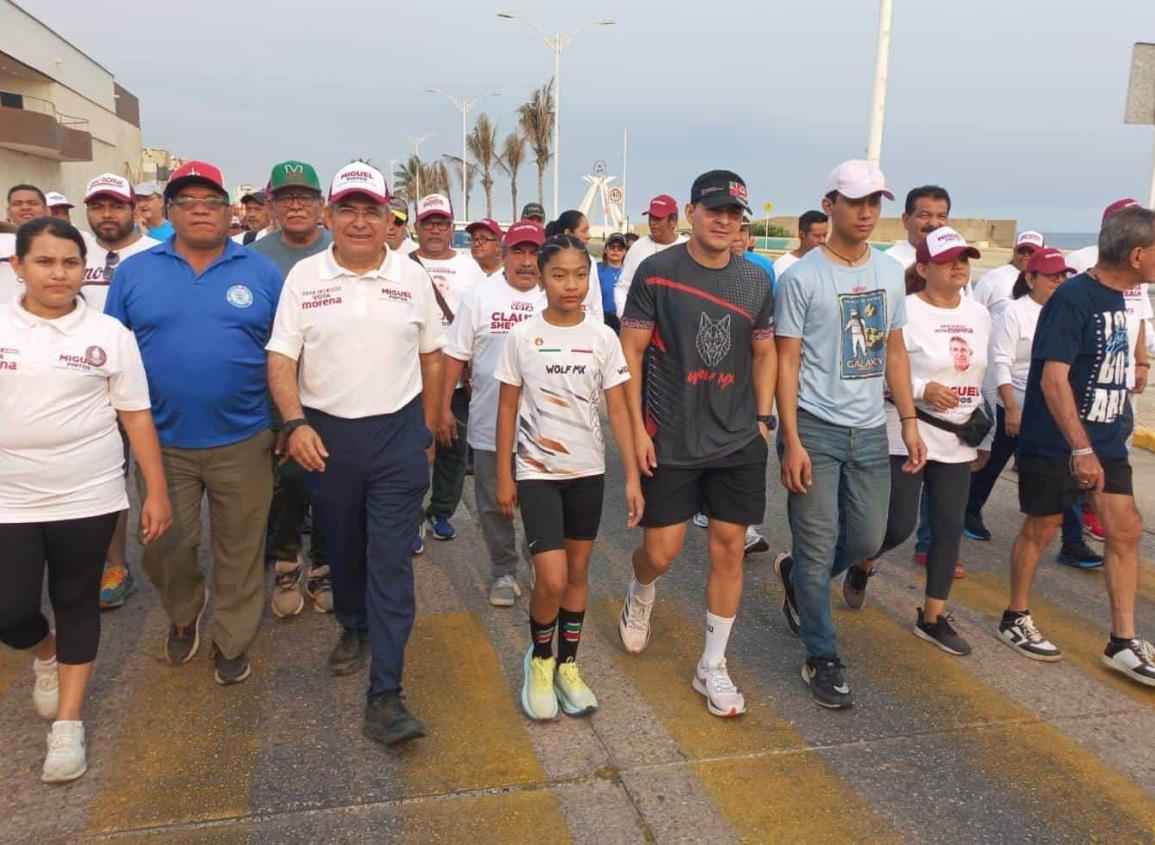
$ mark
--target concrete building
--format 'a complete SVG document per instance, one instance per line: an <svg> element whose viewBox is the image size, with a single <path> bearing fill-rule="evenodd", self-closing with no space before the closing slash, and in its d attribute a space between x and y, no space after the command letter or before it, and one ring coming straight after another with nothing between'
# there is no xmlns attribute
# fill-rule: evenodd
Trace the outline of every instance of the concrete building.
<svg viewBox="0 0 1155 845"><path fill-rule="evenodd" d="M139 172L132 175L131 181L135 182L146 181L157 181L163 183L167 182L171 173L185 163L185 159L175 155L164 149L145 147L141 152Z"/></svg>
<svg viewBox="0 0 1155 845"><path fill-rule="evenodd" d="M142 162L139 102L136 97L117 83L112 73L10 0L0 0L0 190L21 182L33 183L42 189L59 191L78 204L87 182L98 173L111 172L133 178L139 174Z"/></svg>

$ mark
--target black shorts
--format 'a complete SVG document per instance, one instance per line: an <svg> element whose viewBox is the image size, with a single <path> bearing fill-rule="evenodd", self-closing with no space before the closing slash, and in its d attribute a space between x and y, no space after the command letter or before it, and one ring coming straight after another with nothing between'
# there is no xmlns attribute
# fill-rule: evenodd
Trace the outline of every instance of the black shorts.
<svg viewBox="0 0 1155 845"><path fill-rule="evenodd" d="M661 458L651 477L641 476L641 486L646 503L641 526L654 528L680 524L700 510L709 518L746 526L758 524L763 521L766 504L766 481L768 444L760 434L738 451L710 464L699 466L662 466Z"/></svg>
<svg viewBox="0 0 1155 845"><path fill-rule="evenodd" d="M1019 455L1018 460L1018 474L1020 510L1026 515L1039 517L1057 515L1066 512L1085 491L1071 473L1068 460L1051 458L1034 455ZM1101 461L1105 476L1104 493L1133 496L1132 469L1128 460L1124 459Z"/></svg>
<svg viewBox="0 0 1155 845"><path fill-rule="evenodd" d="M518 500L528 548L534 554L565 549L565 540L593 541L597 537L602 513L605 475L600 474L564 480L545 480L531 479L517 482Z"/></svg>

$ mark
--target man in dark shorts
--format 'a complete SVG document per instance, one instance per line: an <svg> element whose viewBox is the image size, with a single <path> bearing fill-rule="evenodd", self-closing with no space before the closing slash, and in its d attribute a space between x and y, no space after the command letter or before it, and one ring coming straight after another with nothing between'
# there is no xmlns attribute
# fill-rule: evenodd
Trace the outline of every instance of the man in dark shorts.
<svg viewBox="0 0 1155 845"><path fill-rule="evenodd" d="M768 275L754 264L733 257L730 249L748 209L746 184L736 173L712 170L695 179L686 213L692 227L692 237L643 261L633 279L622 316L621 342L632 375L626 389L646 504L642 545L633 552L633 574L621 614L619 633L627 652L640 653L649 642L656 579L668 569L683 546L687 520L699 509L709 518L710 565L706 588L706 644L692 682L715 716L737 716L745 711L745 700L728 675L724 653L742 594L745 528L762 521L765 508L767 447L776 375L776 355L773 336L773 302Z"/></svg>
<svg viewBox="0 0 1155 845"><path fill-rule="evenodd" d="M1062 283L1042 310L1036 331L1019 439L1019 499L1026 519L1012 550L1010 602L998 630L999 639L1029 659L1059 661L1062 652L1040 634L1029 612L1029 591L1041 552L1057 536L1062 514L1083 493L1088 494L1105 528L1106 583L1112 612L1112 629L1101 659L1105 665L1137 682L1155 687L1155 648L1136 634L1134 613L1138 583L1138 548L1143 522L1135 506L1127 442L1133 424L1126 377L1130 344L1127 336L1124 291L1155 280L1155 212L1134 206L1105 219L1100 233L1098 265Z"/></svg>

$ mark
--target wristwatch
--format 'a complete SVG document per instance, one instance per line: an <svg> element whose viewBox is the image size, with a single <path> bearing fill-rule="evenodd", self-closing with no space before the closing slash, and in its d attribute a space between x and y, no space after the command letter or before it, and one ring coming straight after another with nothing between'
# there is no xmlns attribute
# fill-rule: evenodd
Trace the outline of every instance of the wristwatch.
<svg viewBox="0 0 1155 845"><path fill-rule="evenodd" d="M300 427L308 425L308 421L304 417L294 418L295 419L284 421L281 431L286 440L294 430Z"/></svg>
<svg viewBox="0 0 1155 845"><path fill-rule="evenodd" d="M776 429L777 421L776 417L773 415L756 415L756 422L764 424L768 427L768 429L772 431Z"/></svg>

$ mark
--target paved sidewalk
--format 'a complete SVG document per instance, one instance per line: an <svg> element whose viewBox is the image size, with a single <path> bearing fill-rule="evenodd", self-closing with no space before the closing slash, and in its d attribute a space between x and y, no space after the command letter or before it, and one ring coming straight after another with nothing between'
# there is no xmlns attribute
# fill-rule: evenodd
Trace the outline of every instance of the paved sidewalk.
<svg viewBox="0 0 1155 845"><path fill-rule="evenodd" d="M88 709L89 772L72 786L48 787L38 781L46 730L30 706L31 670L23 655L0 651L1 842L20 843L129 841L167 843L549 843L1155 842L1155 694L1111 674L1098 663L1108 616L1102 575L1041 564L1033 610L1040 625L1067 653L1064 662L1047 666L1024 660L996 642L992 631L1005 602L1006 558L1018 521L1012 474L1003 478L986 512L993 543L963 542L968 578L955 583L953 610L958 627L976 648L970 658L952 658L910 635L922 581L906 547L886 557L863 612L849 612L837 601L836 619L857 707L837 714L815 707L798 675L803 652L781 619L781 594L765 554L749 559L744 605L733 636L729 664L748 701L749 714L729 721L711 717L689 682L703 638L704 532L691 528L685 553L658 588L654 641L643 656L625 655L617 642L616 621L636 533L625 531L619 472L609 482L603 534L594 554L590 610L580 654L583 673L600 698L601 710L590 718L535 725L521 715L515 699L528 635L526 602L506 611L488 607L484 548L467 506L457 517L458 539L431 546L416 562L420 615L409 650L407 701L432 729L429 737L392 753L360 737L364 677L332 678L323 664L336 635L332 619L309 612L289 621L266 620L248 683L226 690L213 683L207 651L179 670L162 662L163 615L147 583L124 609L105 615L104 639ZM1140 630L1155 638L1155 582L1152 539L1147 536L1139 612ZM765 529L775 550L787 542L782 489L773 481ZM1137 455L1136 487L1151 526L1155 455Z"/></svg>

